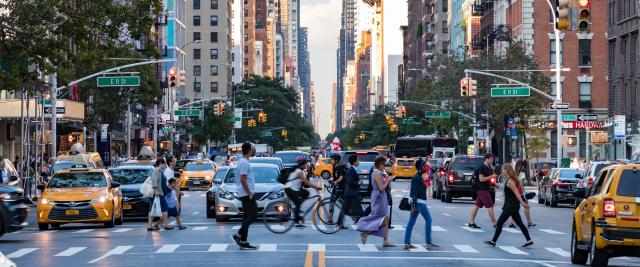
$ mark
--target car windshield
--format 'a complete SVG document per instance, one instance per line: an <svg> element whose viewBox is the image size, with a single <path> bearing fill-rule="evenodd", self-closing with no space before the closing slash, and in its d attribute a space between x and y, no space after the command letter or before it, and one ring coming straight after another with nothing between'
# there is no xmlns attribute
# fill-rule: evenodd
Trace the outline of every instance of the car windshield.
<svg viewBox="0 0 640 267"><path fill-rule="evenodd" d="M55 163L52 168L52 172L54 173L61 170L65 169L69 169L73 165L73 161L59 161Z"/></svg>
<svg viewBox="0 0 640 267"><path fill-rule="evenodd" d="M479 157L475 158L464 158L456 159L453 164L452 168L455 170L463 170L474 171L480 167L483 163L483 158Z"/></svg>
<svg viewBox="0 0 640 267"><path fill-rule="evenodd" d="M347 152L344 157L344 159L348 160L348 158L352 155L356 155L359 161L362 162L374 162L375 160L379 155L379 153L375 152L367 152L363 153L351 152Z"/></svg>
<svg viewBox="0 0 640 267"><path fill-rule="evenodd" d="M398 166L414 166L415 164L415 162L413 161L399 160L397 163Z"/></svg>
<svg viewBox="0 0 640 267"><path fill-rule="evenodd" d="M372 168L373 168L374 164L373 162L360 162L359 166L357 167L356 168L359 173L364 174L368 174Z"/></svg>
<svg viewBox="0 0 640 267"><path fill-rule="evenodd" d="M210 163L199 163L201 164L195 163L191 163L186 166L185 171L209 171L214 170L213 165Z"/></svg>
<svg viewBox="0 0 640 267"><path fill-rule="evenodd" d="M617 190L617 195L621 196L636 197L636 201L640 194L640 171L636 170L624 170L621 175Z"/></svg>
<svg viewBox="0 0 640 267"><path fill-rule="evenodd" d="M143 183L151 174L153 169L110 169L109 171L114 181L124 185L127 184L134 184Z"/></svg>
<svg viewBox="0 0 640 267"><path fill-rule="evenodd" d="M430 163L432 167L438 167L439 165L439 160L437 159L436 159L429 160Z"/></svg>
<svg viewBox="0 0 640 267"><path fill-rule="evenodd" d="M182 161L177 161L176 164L176 168L184 168L187 164L188 163L193 161L185 160L180 160Z"/></svg>
<svg viewBox="0 0 640 267"><path fill-rule="evenodd" d="M604 168L610 166L614 164L608 163L604 163L602 164L598 164L595 166L594 173L596 175Z"/></svg>
<svg viewBox="0 0 640 267"><path fill-rule="evenodd" d="M332 160L333 161L332 159L325 159L321 161L323 162L323 163L328 165L332 165L333 164Z"/></svg>
<svg viewBox="0 0 640 267"><path fill-rule="evenodd" d="M217 181L223 181L224 178L228 171L228 168L224 168L226 169L221 169L217 171L214 177L214 180Z"/></svg>
<svg viewBox="0 0 640 267"><path fill-rule="evenodd" d="M106 187L106 182L104 173L98 172L87 172L75 173L71 172L69 173L59 173L54 175L49 182L46 188L72 188L95 187Z"/></svg>
<svg viewBox="0 0 640 267"><path fill-rule="evenodd" d="M558 177L562 179L576 179L576 174L582 174L582 171L580 170L560 170L559 173Z"/></svg>
<svg viewBox="0 0 640 267"><path fill-rule="evenodd" d="M278 169L270 167L252 167L253 175L255 179L255 183L278 183L277 179L279 175ZM235 183L237 175L237 168L233 168L227 175L225 179L225 183Z"/></svg>

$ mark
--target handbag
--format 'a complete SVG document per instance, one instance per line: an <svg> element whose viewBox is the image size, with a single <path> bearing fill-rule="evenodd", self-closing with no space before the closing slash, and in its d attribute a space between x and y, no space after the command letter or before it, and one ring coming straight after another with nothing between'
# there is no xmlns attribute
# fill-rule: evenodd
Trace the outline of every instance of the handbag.
<svg viewBox="0 0 640 267"><path fill-rule="evenodd" d="M154 190L152 186L152 182L151 177L148 177L143 183L140 188L140 192L144 197L148 197L150 198L154 196Z"/></svg>
<svg viewBox="0 0 640 267"><path fill-rule="evenodd" d="M409 203L409 198L407 197L403 197L400 202L399 207L400 210L406 211L410 211L411 209L411 205Z"/></svg>
<svg viewBox="0 0 640 267"><path fill-rule="evenodd" d="M533 199L536 195L536 193L534 192L525 192L524 194L524 198L528 200Z"/></svg>
<svg viewBox="0 0 640 267"><path fill-rule="evenodd" d="M155 217L161 217L162 215L162 213L160 201L160 197L158 196L157 195L154 199L150 213L150 216Z"/></svg>

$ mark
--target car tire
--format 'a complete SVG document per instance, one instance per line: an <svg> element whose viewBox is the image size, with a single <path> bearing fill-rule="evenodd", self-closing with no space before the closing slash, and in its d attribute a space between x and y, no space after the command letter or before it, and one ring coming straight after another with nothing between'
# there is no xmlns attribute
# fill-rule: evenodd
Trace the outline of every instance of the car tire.
<svg viewBox="0 0 640 267"><path fill-rule="evenodd" d="M115 225L123 225L124 221L124 218L122 206L120 210L120 215L115 221Z"/></svg>
<svg viewBox="0 0 640 267"><path fill-rule="evenodd" d="M330 174L328 171L322 171L320 175L322 178L326 180L330 178L331 175Z"/></svg>
<svg viewBox="0 0 640 267"><path fill-rule="evenodd" d="M61 225L57 223L54 223L50 224L52 229L53 227L55 229L60 227Z"/></svg>
<svg viewBox="0 0 640 267"><path fill-rule="evenodd" d="M2 213L0 213L0 237L4 235L4 234L7 230L5 229L4 222L4 218L2 217Z"/></svg>
<svg viewBox="0 0 640 267"><path fill-rule="evenodd" d="M558 199L557 201L555 196L553 195L556 195L552 192L551 198L550 201L550 207L557 207L558 205Z"/></svg>
<svg viewBox="0 0 640 267"><path fill-rule="evenodd" d="M577 264L584 265L587 261L589 252L585 250L578 249L577 245L578 245L576 228L575 225L575 221L572 226L572 231L571 252L571 261L573 264Z"/></svg>
<svg viewBox="0 0 640 267"><path fill-rule="evenodd" d="M44 231L48 230L49 228L49 224L45 223L38 223L38 226L39 230Z"/></svg>
<svg viewBox="0 0 640 267"><path fill-rule="evenodd" d="M107 222L104 223L104 227L107 228L113 228L115 225L115 218L114 209L112 209L111 214L111 220Z"/></svg>
<svg viewBox="0 0 640 267"><path fill-rule="evenodd" d="M544 202L545 206L550 206L550 203L547 197L546 198L546 194L545 193Z"/></svg>
<svg viewBox="0 0 640 267"><path fill-rule="evenodd" d="M215 218L216 218L216 222L227 222L229 221L229 217L224 216L220 216L216 215Z"/></svg>
<svg viewBox="0 0 640 267"><path fill-rule="evenodd" d="M541 192L541 190L542 189L538 188L538 194L537 198L538 200L538 204L544 204L545 201L542 199L542 195L543 195Z"/></svg>
<svg viewBox="0 0 640 267"><path fill-rule="evenodd" d="M216 216L215 206L212 202L208 201L207 200L206 209L206 217L209 218L215 218ZM210 208L214 207L213 208L213 209Z"/></svg>
<svg viewBox="0 0 640 267"><path fill-rule="evenodd" d="M595 233L595 229L592 229L590 247L589 256L589 260L590 266L597 267L605 267L608 265L609 257L606 251L597 248L595 241L596 236Z"/></svg>
<svg viewBox="0 0 640 267"><path fill-rule="evenodd" d="M448 203L452 203L453 199L452 195L451 193L447 191L445 195L445 202Z"/></svg>

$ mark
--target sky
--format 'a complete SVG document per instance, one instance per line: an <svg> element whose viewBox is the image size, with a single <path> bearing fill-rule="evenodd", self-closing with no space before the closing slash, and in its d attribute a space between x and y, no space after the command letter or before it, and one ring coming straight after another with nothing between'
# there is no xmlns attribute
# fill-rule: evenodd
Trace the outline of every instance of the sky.
<svg viewBox="0 0 640 267"><path fill-rule="evenodd" d="M301 27L308 27L308 44L310 56L311 72L311 80L315 83L316 112L319 116L319 123L318 132L323 139L329 132L329 121L331 112L332 84L336 77L336 50L338 47L338 42L340 22L341 0L301 0Z"/></svg>

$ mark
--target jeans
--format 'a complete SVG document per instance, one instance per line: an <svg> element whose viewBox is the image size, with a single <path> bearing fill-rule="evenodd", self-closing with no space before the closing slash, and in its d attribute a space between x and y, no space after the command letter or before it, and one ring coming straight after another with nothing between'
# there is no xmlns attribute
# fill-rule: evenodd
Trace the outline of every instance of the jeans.
<svg viewBox="0 0 640 267"><path fill-rule="evenodd" d="M425 240L426 244L431 244L431 231L432 219L427 205L422 203L418 203L416 207L417 212L415 215L411 214L409 219L405 234L405 244L410 244L412 232L414 226L418 216L418 212L425 220Z"/></svg>
<svg viewBox="0 0 640 267"><path fill-rule="evenodd" d="M519 213L519 209L513 210L507 209L502 212L497 222L496 230L492 239L493 243L497 241L502 231L503 225L508 219L510 217L512 218L514 223L520 228L523 234L527 241L531 240L527 227L525 226Z"/></svg>
<svg viewBox="0 0 640 267"><path fill-rule="evenodd" d="M257 218L257 204L255 198L251 199L250 200L249 196L240 197L244 211L243 216L242 223L241 227L238 232L241 238L241 241L247 241L249 227Z"/></svg>
<svg viewBox="0 0 640 267"><path fill-rule="evenodd" d="M285 192L294 204L295 205L294 212L295 219L294 219L296 223L300 223L301 221L301 215L300 217L301 210L301 206L304 201L304 199L302 196L301 191L296 191L289 188L285 188ZM306 189L302 189L300 190L304 190Z"/></svg>

